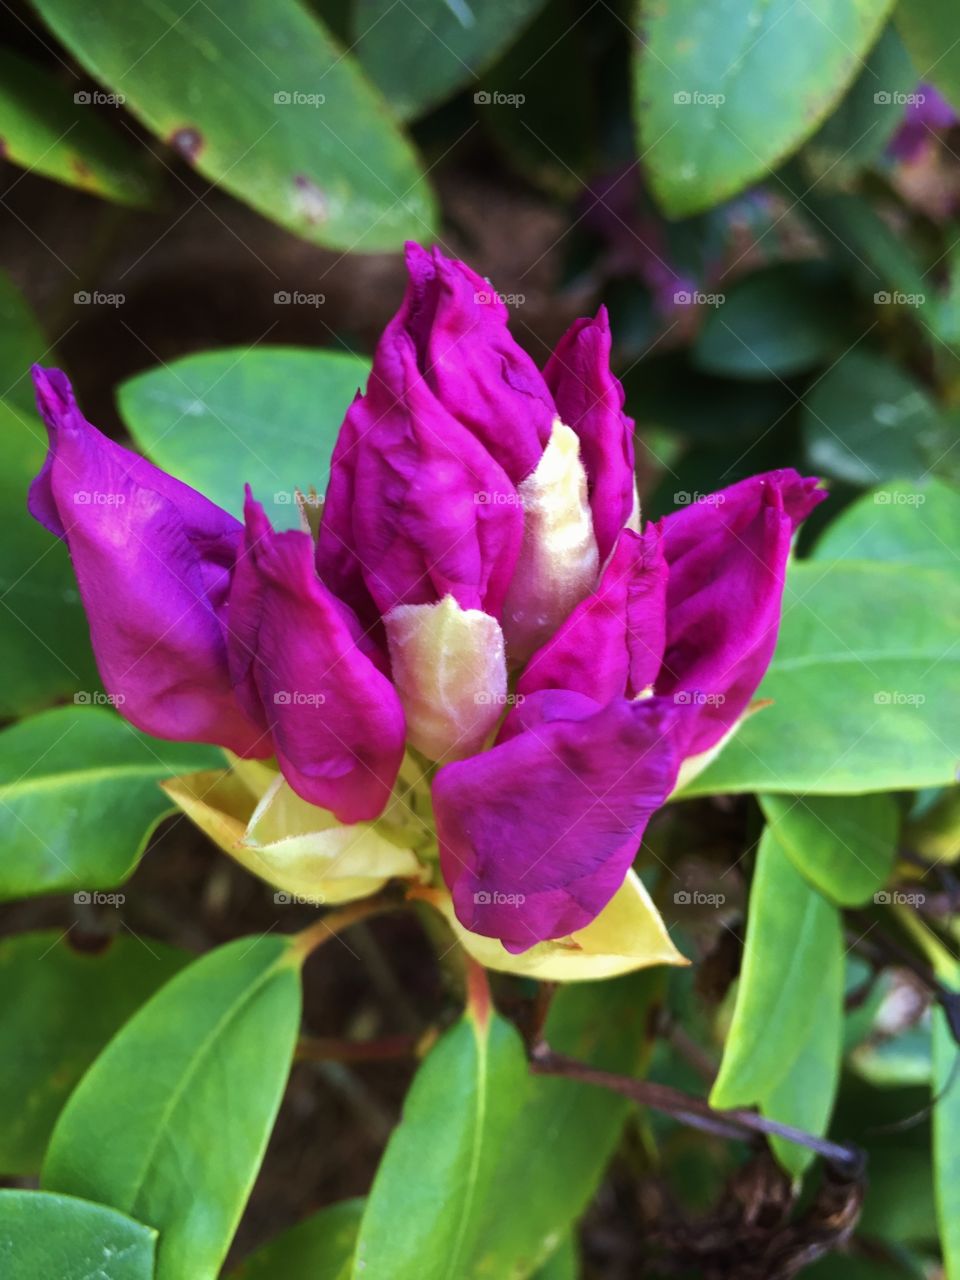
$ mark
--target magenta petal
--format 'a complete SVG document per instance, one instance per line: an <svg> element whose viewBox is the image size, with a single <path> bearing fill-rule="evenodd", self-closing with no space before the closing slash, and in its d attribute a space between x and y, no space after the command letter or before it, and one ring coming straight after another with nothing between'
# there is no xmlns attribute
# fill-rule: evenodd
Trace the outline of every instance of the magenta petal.
<svg viewBox="0 0 960 1280"><path fill-rule="evenodd" d="M585 697L548 691L525 708L528 729L474 758L444 766L434 779L433 794L443 873L461 924L477 933L498 938L510 949L518 952L546 939L566 936L590 923L620 887L636 853L648 818L671 792L679 761L672 736L677 709L660 699L631 702L619 699L590 714Z"/></svg>
<svg viewBox="0 0 960 1280"><path fill-rule="evenodd" d="M462 262L446 258L437 247L430 251L409 242L405 252L410 280L402 306L385 333L385 339L395 328L405 331L414 343L419 371L436 400L485 446L516 485L533 471L549 439L556 410L543 377L529 355L514 341L507 326L508 310L491 285Z"/></svg>
<svg viewBox="0 0 960 1280"><path fill-rule="evenodd" d="M550 640L531 659L518 683L517 691L522 697L547 688L577 691L605 703L618 696L635 695L650 687L658 675L664 650L667 567L663 557L660 532L650 527L642 536L624 529L593 594L580 603Z"/></svg>
<svg viewBox="0 0 960 1280"><path fill-rule="evenodd" d="M42 469L30 488L30 513L68 545L90 627L92 643L103 682L127 719L146 732L168 739L217 743L245 756L271 753L264 725L255 717L249 720L236 701L229 679L224 614L231 571L242 532L239 522L198 493L101 434L81 415L65 374L36 367L33 372L39 409L48 430L51 445Z"/></svg>
<svg viewBox="0 0 960 1280"><path fill-rule="evenodd" d="M685 754L696 755L716 744L744 713L769 664L776 644L787 560L794 530L826 494L817 488L818 481L788 469L751 477L660 521L669 571L666 650L656 691L690 708L685 720L690 735Z"/></svg>
<svg viewBox="0 0 960 1280"><path fill-rule="evenodd" d="M317 557L321 575L336 590L351 548L359 572L381 615L397 605L433 603L450 593L463 608L499 613L514 568L523 534L523 512L514 486L484 447L441 406L417 371L411 339L400 331L380 341L367 395L355 401L348 413L333 460L334 481L328 491Z"/></svg>
<svg viewBox="0 0 960 1280"><path fill-rule="evenodd" d="M587 475L590 503L601 563L605 560L632 511L635 490L633 421L623 413L624 392L610 369L611 336L606 308L601 307L596 319L578 319L559 342L544 371L545 380L553 396L560 418L579 434L581 454Z"/></svg>
<svg viewBox="0 0 960 1280"><path fill-rule="evenodd" d="M388 800L404 750L404 717L395 689L358 646L359 626L350 611L316 577L310 536L298 531L275 533L262 509L247 493L245 549L238 561L230 597L230 657L232 674L243 703L264 716L271 727L278 763L293 789L308 802L331 810L342 823L376 819Z"/></svg>

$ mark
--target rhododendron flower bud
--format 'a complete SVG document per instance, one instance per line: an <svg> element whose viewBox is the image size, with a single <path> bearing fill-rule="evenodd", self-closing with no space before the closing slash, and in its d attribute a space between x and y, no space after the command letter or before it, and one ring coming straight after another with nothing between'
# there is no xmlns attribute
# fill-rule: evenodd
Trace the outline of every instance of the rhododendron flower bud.
<svg viewBox="0 0 960 1280"><path fill-rule="evenodd" d="M50 454L31 491L31 511L70 547L103 680L135 724L157 735L219 743L240 758L275 757L280 773L236 759L223 777L174 780L168 793L233 855L283 889L332 900L371 892L391 876L426 882L417 891L454 919L466 947L492 966L566 978L681 961L632 866L651 813L721 746L746 713L774 650L792 535L823 493L791 470L752 477L641 530L633 466L632 426L609 364L611 342L606 313L574 323L541 372L510 335L505 307L488 284L463 264L411 245L407 294L378 344L368 385L348 409L335 447L320 525L277 533L249 491L243 525L202 496L102 435L81 417L63 374L37 370L38 401L50 434Z"/></svg>

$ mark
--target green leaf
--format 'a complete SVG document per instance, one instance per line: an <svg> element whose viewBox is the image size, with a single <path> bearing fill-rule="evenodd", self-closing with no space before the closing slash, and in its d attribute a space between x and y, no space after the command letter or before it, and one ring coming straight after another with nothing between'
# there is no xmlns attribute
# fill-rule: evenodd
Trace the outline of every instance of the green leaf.
<svg viewBox="0 0 960 1280"><path fill-rule="evenodd" d="M136 443L152 460L242 519L245 483L249 483L281 528L299 526L293 490L324 492L329 474L329 460L342 420L358 389L365 384L370 366L366 360L336 352L264 347L204 352L147 371L122 384L118 393L120 411Z"/></svg>
<svg viewBox="0 0 960 1280"><path fill-rule="evenodd" d="M906 95L916 92L918 76L908 53L891 22L868 54L858 76L841 102L807 146L805 154L813 158L817 171L835 182L880 157L904 116Z"/></svg>
<svg viewBox="0 0 960 1280"><path fill-rule="evenodd" d="M955 575L937 570L876 563L814 561L790 566L778 647L757 697L774 701L748 718L712 764L684 789L684 796L750 791L843 794L952 784L960 752L960 731L955 710L960 694L960 653L955 642L960 629L960 583Z"/></svg>
<svg viewBox="0 0 960 1280"><path fill-rule="evenodd" d="M535 1076L530 1082L527 1102L514 1122L510 1139L499 1154L499 1174L488 1198L486 1221L472 1267L463 1269L468 1280L502 1277L506 1280L528 1275L551 1256L551 1250L584 1211L601 1180L621 1134L631 1104L620 1096L566 1079ZM571 984L557 991L543 1032L548 1044L556 1051L615 1073L636 1075L650 1043L651 1010L663 992L663 971L652 970L602 982Z"/></svg>
<svg viewBox="0 0 960 1280"><path fill-rule="evenodd" d="M152 1280L156 1232L109 1208L67 1196L9 1189L0 1191L0 1271L11 1280Z"/></svg>
<svg viewBox="0 0 960 1280"><path fill-rule="evenodd" d="M36 0L35 6L56 35L97 80L124 95L127 108L207 177L277 222L309 240L344 250L397 249L406 237L430 237L434 213L433 200L410 145L389 119L381 99L316 18L294 0L252 0L238 7L225 0L153 0L132 10L125 0L102 0L94 10L67 0Z"/></svg>
<svg viewBox="0 0 960 1280"><path fill-rule="evenodd" d="M514 1028L493 1012L471 1011L440 1039L420 1068L405 1102L402 1121L391 1137L371 1189L360 1229L351 1275L361 1280L441 1280L468 1275L467 1262L485 1242L478 1237L486 1216L487 1200L501 1176L499 1160L512 1142L515 1123L527 1097L528 1075L522 1044Z"/></svg>
<svg viewBox="0 0 960 1280"><path fill-rule="evenodd" d="M76 950L61 930L46 930L13 936L0 941L0 1022L7 1043L16 1049L7 1055L0 1081L0 1111L6 1118L0 1134L0 1173L25 1174L38 1173L53 1125L73 1086L107 1042L144 1001L187 961L186 954L152 940L121 934L112 939L102 951Z"/></svg>
<svg viewBox="0 0 960 1280"><path fill-rule="evenodd" d="M772 795L759 797L764 813L777 840L796 867L815 888L841 906L859 906L869 902L888 880L894 865L899 824L899 811L893 799L885 793L842 797L823 796L815 797Z"/></svg>
<svg viewBox="0 0 960 1280"><path fill-rule="evenodd" d="M932 1078L932 1064L931 1032L929 1025L916 1025L895 1036L875 1041L871 1040L855 1049L850 1056L850 1066L862 1079L879 1088L894 1088L913 1085L929 1085Z"/></svg>
<svg viewBox="0 0 960 1280"><path fill-rule="evenodd" d="M709 311L693 350L694 364L709 372L745 378L763 379L799 373L830 358L845 341L838 316L836 276L820 263L783 263L757 271L735 283L723 304Z"/></svg>
<svg viewBox="0 0 960 1280"><path fill-rule="evenodd" d="M214 748L151 739L105 708L74 706L49 710L0 732L0 901L43 893L85 891L113 888L131 875L158 820L174 808L157 784L166 777L218 764L222 758Z"/></svg>
<svg viewBox="0 0 960 1280"><path fill-rule="evenodd" d="M810 463L815 469L853 484L874 485L889 479L922 478L946 447L944 423L924 388L888 359L857 349L848 353L832 367L814 387L805 402L802 420Z"/></svg>
<svg viewBox="0 0 960 1280"><path fill-rule="evenodd" d="M956 1086L960 1076L959 1049L942 1009L937 1007L933 1014L933 1156L935 1199L941 1246L946 1280L958 1280L960 1276L960 1089ZM949 976L949 984L953 991L960 991L960 967Z"/></svg>
<svg viewBox="0 0 960 1280"><path fill-rule="evenodd" d="M73 89L43 67L7 49L0 49L0 130L4 158L31 171L104 198L135 206L149 204L156 186L142 154L136 151L122 135L106 126L90 91Z"/></svg>
<svg viewBox="0 0 960 1280"><path fill-rule="evenodd" d="M316 1280L337 1280L352 1258L365 1203L361 1197L337 1203L321 1210L269 1242L230 1273L229 1280Z"/></svg>
<svg viewBox="0 0 960 1280"><path fill-rule="evenodd" d="M140 1009L100 1055L74 1091L54 1130L43 1168L43 1187L97 1200L132 1215L160 1231L155 1280L215 1280L260 1165L285 1086L300 1021L300 984L288 938L241 938L210 953L183 970Z"/></svg>
<svg viewBox="0 0 960 1280"><path fill-rule="evenodd" d="M495 6L474 0L422 0L415 8L387 0L357 0L354 23L359 59L400 118L416 117L473 80L516 39L546 0L500 0ZM492 84L489 92L521 93L524 85ZM514 106L489 103L486 110L515 110Z"/></svg>
<svg viewBox="0 0 960 1280"><path fill-rule="evenodd" d="M791 0L729 0L709 6L694 0L648 0L639 6L636 26L646 37L636 57L635 110L640 135L639 144L654 190L668 216L677 217L701 211L733 195L767 173L802 144L831 111L860 70L892 7L888 0L816 0L798 5Z"/></svg>
<svg viewBox="0 0 960 1280"><path fill-rule="evenodd" d="M957 569L956 532L960 525L960 493L949 484L933 478L921 482L895 481L858 499L830 523L814 547L813 557L818 560L846 559L887 561L922 567Z"/></svg>
<svg viewBox="0 0 960 1280"><path fill-rule="evenodd" d="M96 689L99 683L89 644L88 630L66 547L31 517L25 507L30 482L41 467L47 451L47 435L37 415L29 373L30 364L45 357L50 348L25 303L4 275L0 275L0 510L4 524L4 551L0 573L0 643L3 647L5 676L0 693L0 719L27 713L79 689Z"/></svg>
<svg viewBox="0 0 960 1280"><path fill-rule="evenodd" d="M841 1056L844 976L842 927L839 912L798 873L771 827L761 837L750 896L744 955L733 1017L718 1075L709 1100L718 1109L757 1105L766 1117L821 1135L826 1131L839 1077ZM811 1160L811 1152L776 1138L771 1144L778 1159L794 1177L802 1173Z"/></svg>
<svg viewBox="0 0 960 1280"><path fill-rule="evenodd" d="M535 1280L578 1280L579 1274L579 1263L576 1242L573 1236L567 1236L561 1243L545 1264L537 1271Z"/></svg>
<svg viewBox="0 0 960 1280"><path fill-rule="evenodd" d="M896 10L897 26L919 72L919 78L936 86L956 109L960 109L960 50L956 43L956 9L951 0L899 0Z"/></svg>

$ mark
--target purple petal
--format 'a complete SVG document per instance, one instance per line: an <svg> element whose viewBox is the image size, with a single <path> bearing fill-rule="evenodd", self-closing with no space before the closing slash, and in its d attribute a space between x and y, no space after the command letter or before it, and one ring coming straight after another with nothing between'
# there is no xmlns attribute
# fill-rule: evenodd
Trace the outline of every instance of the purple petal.
<svg viewBox="0 0 960 1280"><path fill-rule="evenodd" d="M686 755L696 755L716 744L744 713L769 664L776 644L787 559L793 534L800 523L827 494L817 489L818 481L787 469L749 478L691 506L665 517L660 523L668 569L666 653L655 691L688 707Z"/></svg>
<svg viewBox="0 0 960 1280"><path fill-rule="evenodd" d="M576 691L605 703L618 696L639 694L655 682L664 652L667 567L664 561L659 530L651 527L641 536L624 529L604 570L597 591L580 603L551 639L533 656L518 683L517 691L522 697L546 688Z"/></svg>
<svg viewBox="0 0 960 1280"><path fill-rule="evenodd" d="M323 580L352 603L358 596L358 577L381 615L398 605L433 604L449 593L463 609L481 609L495 615L501 610L523 537L523 513L515 488L494 458L436 399L417 370L412 340L396 328L381 339L367 393L350 407L335 450L318 547L318 567Z"/></svg>
<svg viewBox="0 0 960 1280"><path fill-rule="evenodd" d="M605 561L619 534L630 518L635 492L633 421L623 413L624 395L622 387L610 370L611 335L606 309L602 306L595 319L578 319L559 342L543 373L562 420L577 432L581 445L581 454L587 474L591 507L601 563Z"/></svg>
<svg viewBox="0 0 960 1280"><path fill-rule="evenodd" d="M548 441L556 411L546 383L530 356L514 341L507 328L507 309L491 285L462 262L446 258L436 247L431 252L409 242L405 250L410 281L401 307L384 336L399 328L414 341L419 372L436 399L486 447L515 484L533 471Z"/></svg>
<svg viewBox="0 0 960 1280"><path fill-rule="evenodd" d="M67 543L90 626L92 643L104 684L133 725L160 738L217 743L245 757L271 754L263 723L242 713L229 681L224 618L230 575L242 532L239 522L197 492L101 434L79 412L68 380L61 371L37 368L33 371L39 409L48 430L51 449L30 490L29 508L34 517Z"/></svg>
<svg viewBox="0 0 960 1280"><path fill-rule="evenodd" d="M264 716L271 728L278 762L290 785L304 800L332 811L340 822L349 823L377 818L389 798L404 750L404 718L395 689L357 645L361 628L349 609L333 596L316 575L310 536L298 531L275 533L261 507L247 492L245 549L237 564L230 599L230 670L244 705Z"/></svg>
<svg viewBox="0 0 960 1280"><path fill-rule="evenodd" d="M563 937L591 922L620 887L637 851L648 818L671 791L679 765L672 734L677 709L657 698L635 703L617 699L606 707L592 709L584 696L547 691L522 706L528 729L474 758L442 767L434 781L433 794L443 873L460 922L473 932L499 938L508 949L519 952L545 939Z"/></svg>

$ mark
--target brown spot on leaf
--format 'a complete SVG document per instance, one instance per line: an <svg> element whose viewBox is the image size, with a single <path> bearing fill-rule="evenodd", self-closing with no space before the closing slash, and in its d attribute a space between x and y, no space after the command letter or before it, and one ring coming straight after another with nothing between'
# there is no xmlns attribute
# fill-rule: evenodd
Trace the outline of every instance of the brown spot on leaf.
<svg viewBox="0 0 960 1280"><path fill-rule="evenodd" d="M190 162L194 162L202 149L204 142L203 135L195 126L181 126L174 131L168 139L169 145Z"/></svg>
<svg viewBox="0 0 960 1280"><path fill-rule="evenodd" d="M82 159L76 155L70 158L70 165L77 175L83 180L88 181L92 180L93 176L92 172Z"/></svg>
<svg viewBox="0 0 960 1280"><path fill-rule="evenodd" d="M327 221L329 215L329 210L327 198L321 188L309 178L303 175L294 176L295 196L294 200L297 210L309 224L314 225Z"/></svg>

